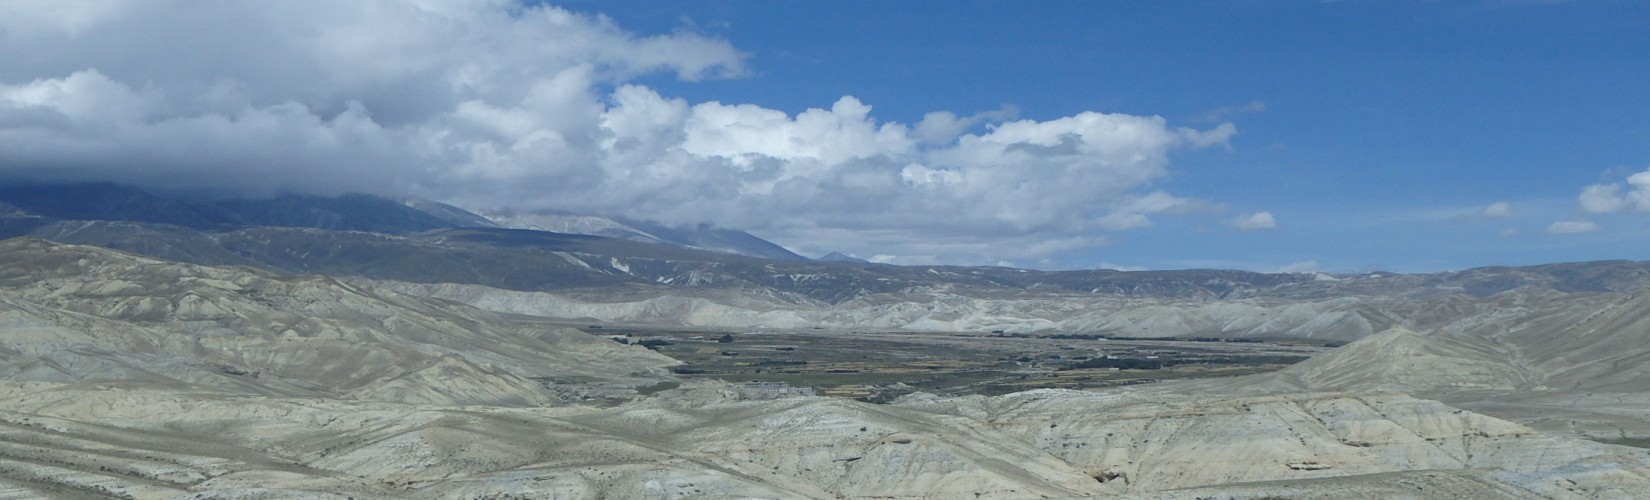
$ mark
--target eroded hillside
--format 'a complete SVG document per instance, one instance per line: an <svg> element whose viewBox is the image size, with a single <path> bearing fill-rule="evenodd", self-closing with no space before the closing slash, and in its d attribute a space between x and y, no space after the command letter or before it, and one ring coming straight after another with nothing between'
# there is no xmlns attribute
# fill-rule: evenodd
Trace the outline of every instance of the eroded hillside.
<svg viewBox="0 0 1650 500"><path fill-rule="evenodd" d="M650 351L538 322L518 322L453 301L396 292L371 282L173 263L103 249L15 239L0 245L0 497L171 498L979 498L1352 496L1622 498L1650 490L1650 453L1553 424L1551 412L1498 418L1445 403L1488 394L1574 395L1570 412L1590 412L1579 430L1638 429L1646 390L1637 384L1645 299L1624 294L1540 290L1371 308L1389 319L1380 332L1277 373L1119 387L1096 391L1036 390L992 397L913 394L886 405L815 396L777 397L714 381L680 381L664 369L677 362ZM1119 303L1105 318L1127 325L1233 324L1235 316L1279 316L1242 325L1333 325L1336 312L1307 299L1300 302ZM1339 308L1371 307L1368 302L1342 300Z"/></svg>

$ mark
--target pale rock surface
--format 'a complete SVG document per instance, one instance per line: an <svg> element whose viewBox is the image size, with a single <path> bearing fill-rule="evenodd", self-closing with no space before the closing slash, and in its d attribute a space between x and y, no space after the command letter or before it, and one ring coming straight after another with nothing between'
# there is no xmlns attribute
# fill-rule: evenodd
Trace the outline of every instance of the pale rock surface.
<svg viewBox="0 0 1650 500"><path fill-rule="evenodd" d="M889 406L818 397L745 400L727 385L697 381L641 399L634 389L669 379L670 358L572 331L527 327L442 298L440 285L398 293L370 283L175 264L97 249L14 239L0 245L0 498L888 498L892 499L1134 497L1631 498L1650 490L1650 453L1598 442L1398 393L1423 392L1486 401L1521 390L1532 409L1568 407L1600 418L1590 429L1625 429L1644 414L1644 343L1650 299L1619 294L1565 295L1513 293L1481 300L1451 299L1427 303L1332 299L1305 302L1067 301L1044 298L968 298L938 290L914 301L871 296L838 310L799 309L757 299L663 300L629 313L718 322L729 303L777 321L787 314L915 328L1078 322L1122 332L1138 330L1367 338L1275 374L1116 388L1098 392L1039 390L994 397L911 395ZM523 298L455 287L450 293L480 293L464 302ZM575 404L582 394L606 397L600 406Z"/></svg>
<svg viewBox="0 0 1650 500"><path fill-rule="evenodd" d="M1577 439L1546 436L1524 426L1398 394L1368 393L1337 393L1247 397L1181 395L1165 387L1145 386L1136 389L1095 393L1042 389L999 397L906 402L907 406L974 416L991 424L995 429L1037 446L1092 476L1107 479L1104 484L1114 493L1135 493L1228 484L1311 479L1435 469L1497 471L1497 483L1534 492L1556 471L1607 463L1621 478L1579 473L1567 478L1600 491L1625 491L1650 486L1650 456Z"/></svg>
<svg viewBox="0 0 1650 500"><path fill-rule="evenodd" d="M413 295L456 301L487 310L575 321L657 324L699 327L800 329L813 327L921 331L1077 332L1140 337L1201 336L1244 337L1287 337L1350 341L1387 328L1402 321L1386 307L1410 307L1388 299L1337 299L1291 303L1274 299L1245 299L1215 302L1187 299L1035 294L1024 297L983 297L968 295L944 287L862 297L835 305L789 298L711 290L673 289L667 293L615 297L611 294L527 292L451 283L431 284L361 280L368 284Z"/></svg>
<svg viewBox="0 0 1650 500"><path fill-rule="evenodd" d="M1650 457L1641 451L1540 434L1523 426L1400 395L1359 393L1227 398L1176 396L1149 387L1109 393L1043 390L992 398L911 398L897 405L875 405L824 398L740 400L730 391L692 384L683 390L611 409L459 407L305 399L280 399L64 387L53 389L9 387L0 403L0 444L0 472L0 495L55 488L59 491L111 491L143 498L298 498L325 492L362 498L541 497L572 498L974 498L1063 498L1125 494L1183 497L1187 491L1339 496L1360 492L1428 498L1488 494L1519 497L1618 498L1650 487Z"/></svg>
<svg viewBox="0 0 1650 500"><path fill-rule="evenodd" d="M106 250L26 240L0 241L0 253L8 257L0 267L0 331L7 340L0 348L0 373L9 379L64 383L105 380L128 384L183 385L223 391L281 396L316 396L445 405L460 404L542 405L559 399L543 386L558 380L604 382L618 390L652 384L670 377L663 369L678 362L641 348L621 345L568 329L532 329L498 320L491 313L319 277L281 278L243 269L215 268L164 262Z"/></svg>

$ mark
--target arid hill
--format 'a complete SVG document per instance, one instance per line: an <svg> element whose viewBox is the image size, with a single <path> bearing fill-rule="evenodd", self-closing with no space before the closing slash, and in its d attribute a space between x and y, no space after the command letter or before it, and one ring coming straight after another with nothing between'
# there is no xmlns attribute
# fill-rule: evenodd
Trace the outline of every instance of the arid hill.
<svg viewBox="0 0 1650 500"><path fill-rule="evenodd" d="M754 396L722 382L679 382L665 370L674 360L570 329L548 330L454 302L399 293L364 282L174 263L91 247L12 239L0 247L0 498L950 498L1195 497L1625 498L1650 490L1650 453L1603 442L1552 425L1558 414L1518 423L1404 393L1455 397L1511 391L1571 396L1575 407L1628 420L1645 389L1634 382L1643 349L1645 299L1624 294L1544 292L1390 310L1395 323L1442 325L1424 330L1389 329L1280 372L1245 377L1142 385L1095 391L1037 390L1000 396L938 397L919 393L882 405L833 398ZM1121 308L1146 321L1165 310ZM1404 310L1441 316L1421 321Z"/></svg>

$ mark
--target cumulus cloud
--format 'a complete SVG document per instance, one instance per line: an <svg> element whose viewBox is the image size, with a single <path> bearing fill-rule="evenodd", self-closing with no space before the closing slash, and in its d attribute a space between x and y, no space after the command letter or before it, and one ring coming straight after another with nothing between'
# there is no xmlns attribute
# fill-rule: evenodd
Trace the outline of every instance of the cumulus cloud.
<svg viewBox="0 0 1650 500"><path fill-rule="evenodd" d="M416 2L384 0L203 3L185 0L0 2L0 182L97 180L130 183L155 190L255 197L285 192L336 194L355 191L429 197L474 207L544 208L617 214L672 223L705 222L745 228L812 254L841 249L897 262L1030 261L1108 241L1095 231L1148 227L1150 216L1204 203L1174 196L1153 187L1169 174L1169 154L1178 149L1227 145L1238 129L1228 122L1202 129L1172 126L1160 117L1086 112L1043 121L1019 119L1012 107L963 116L940 110L911 125L877 119L872 104L848 96L793 115L751 103L686 102L637 83L641 76L664 73L686 81L747 75L746 55L726 42L686 32L649 36L630 33L603 17L507 0ZM1251 229L1276 227L1264 211L1238 226Z"/></svg>
<svg viewBox="0 0 1650 500"><path fill-rule="evenodd" d="M1015 106L1005 105L997 110L978 113L965 117L958 117L955 113L948 111L939 111L927 113L914 127L914 135L926 144L944 144L953 141L971 128L986 122L998 122L1017 119L1019 111Z"/></svg>
<svg viewBox="0 0 1650 500"><path fill-rule="evenodd" d="M1513 213L1513 208L1511 204L1506 202L1495 202L1484 207L1480 212L1481 216L1487 218L1503 218L1510 217Z"/></svg>
<svg viewBox="0 0 1650 500"><path fill-rule="evenodd" d="M1201 200L1177 197L1162 191L1155 191L1141 196L1133 196L1123 199L1108 213L1095 220L1096 224L1104 230L1117 231L1151 227L1155 224L1147 214L1166 213L1181 213L1202 208L1212 208L1215 204Z"/></svg>
<svg viewBox="0 0 1650 500"><path fill-rule="evenodd" d="M1601 229L1599 225L1591 221L1580 220L1582 221L1560 221L1554 222L1548 226L1547 231L1549 234L1562 235L1588 233L1600 231Z"/></svg>
<svg viewBox="0 0 1650 500"><path fill-rule="evenodd" d="M552 7L523 8L507 0L294 2L87 1L7 2L0 6L0 50L7 54L0 81L0 178L52 181L107 180L161 188L228 191L234 194L459 191L502 180L536 182L571 181L571 187L592 187L602 176L587 169L600 152L603 88L661 70L690 80L743 74L744 56L725 42L687 34L638 38L604 20Z"/></svg>
<svg viewBox="0 0 1650 500"><path fill-rule="evenodd" d="M1650 212L1650 168L1643 172L1639 172L1628 177L1625 182L1588 185L1577 198L1583 210L1593 213L1604 213L1628 211L1639 212Z"/></svg>
<svg viewBox="0 0 1650 500"><path fill-rule="evenodd" d="M1262 211L1238 217L1227 222L1232 226L1246 231L1275 229L1279 226L1274 215L1270 212Z"/></svg>

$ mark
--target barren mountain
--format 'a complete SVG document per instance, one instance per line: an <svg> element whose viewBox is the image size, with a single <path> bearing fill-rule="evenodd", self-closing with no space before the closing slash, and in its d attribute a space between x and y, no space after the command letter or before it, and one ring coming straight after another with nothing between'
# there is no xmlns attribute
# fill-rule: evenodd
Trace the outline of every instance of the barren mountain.
<svg viewBox="0 0 1650 500"><path fill-rule="evenodd" d="M743 233L709 228L678 230L631 221L565 215L545 216L560 226L501 219L503 224L611 235L617 238L485 226L502 225L455 207L419 200L402 203L359 194L335 198L288 196L264 200L192 201L153 195L120 185L10 187L0 190L0 199L19 208L0 217L0 236L27 236L127 250L165 259L208 265L248 265L279 273L312 273L428 284L476 285L508 292L492 302L514 302L511 308L552 310L510 294L514 292L546 292L577 301L606 303L704 299L735 317L768 312L762 309L742 310L744 304L772 303L810 321L831 321L815 311L911 302L933 304L937 314L924 316L908 311L891 312L879 326L919 329L1101 329L1117 334L1165 336L1218 332L1334 337L1365 336L1395 324L1423 329L1458 316L1444 306L1479 307L1486 298L1505 293L1633 292L1650 286L1650 263L1620 261L1486 268L1435 274L1374 273L1347 275L1199 270L1126 272L1107 270L1050 272L994 267L910 266L808 261L787 252L729 250L767 243ZM1250 299L1261 309L1310 302L1327 311L1305 334L1293 318L1274 325L1231 317L1232 311L1204 305ZM1122 324L1109 317L1080 318L1063 311L1121 298L1161 300L1175 319ZM591 317L626 316L627 321L679 323L680 319L601 311ZM1074 304L1047 315L1040 311L1048 303ZM1033 308L1020 312L1000 300ZM1398 322L1385 310L1398 308ZM977 307L955 305L977 299ZM491 294L481 288L466 295Z"/></svg>
<svg viewBox="0 0 1650 500"><path fill-rule="evenodd" d="M724 254L788 261L803 261L807 259L773 243L740 230L718 228L705 224L675 227L653 222L641 221L618 217L544 211L528 212L510 210L480 211L482 217L497 227L609 237L649 243L670 245Z"/></svg>
<svg viewBox="0 0 1650 500"><path fill-rule="evenodd" d="M671 360L636 347L623 346L568 330L535 331L498 321L489 313L318 277L281 278L261 272L170 263L88 247L66 246L35 240L0 241L6 264L0 266L0 319L9 337L0 352L0 371L12 380L63 383L98 381L166 387L184 386L235 393L449 404L541 405L556 401L558 393L545 390L559 379L602 383L616 390L659 382ZM560 397L575 397L584 388L571 389Z"/></svg>
<svg viewBox="0 0 1650 500"><path fill-rule="evenodd" d="M959 498L1303 496L1622 498L1650 490L1650 456L1629 444L1650 438L1650 355L1646 263L1601 262L1411 275L1262 274L1236 271L1044 272L1001 268L913 267L758 259L631 240L514 229L339 230L413 219L341 217L378 201L288 199L254 225L243 225L262 209L220 204L227 226L184 224L162 217L127 221L53 219L27 206L6 213L5 230L191 262L182 263L94 247L16 238L0 247L0 497L175 498L689 498ZM911 395L885 406L835 398L762 396L721 382L682 381L665 370L679 362L645 349L510 315L585 322L769 329L1067 332L1137 338L1196 337L1330 340L1351 343L1280 371L1236 378L1192 380L1089 391L1039 390L994 397ZM195 207L136 198L85 217L130 207L187 218Z"/></svg>
<svg viewBox="0 0 1650 500"><path fill-rule="evenodd" d="M999 268L912 267L754 259L609 238L507 229L447 229L409 235L262 226L215 233L159 224L99 221L36 222L22 233L57 241L97 245L209 265L249 265L280 273L313 273L380 280L405 292L457 300L492 310L565 318L718 327L857 327L947 331L978 330L1090 332L1141 337L1199 336L1290 337L1349 340L1397 326L1421 330L1499 308L1503 302L1534 301L1577 294L1633 290L1644 283L1650 267L1642 263L1608 262L1466 271L1433 275L1378 274L1335 277L1307 274L1265 274L1234 271L1117 272L1099 271L1045 272Z"/></svg>
<svg viewBox="0 0 1650 500"><path fill-rule="evenodd" d="M1642 451L1588 441L1390 392L1435 388L1533 387L1636 391L1632 362L1641 356L1645 299L1611 294L1501 296L1495 308L1452 302L1437 306L1466 315L1448 324L1454 333L1389 330L1279 373L1235 379L1138 386L1095 392L1043 390L992 397L940 398L918 394L886 406L822 397L755 397L727 384L696 382L645 397L638 394L676 385L660 370L673 360L577 332L529 327L453 302L405 295L367 284L166 262L90 247L14 239L0 244L0 356L0 497L237 498L394 498L507 497L1023 498L1125 495L1180 497L1221 495L1614 498L1650 489L1650 459ZM1607 358L1627 373L1563 363L1567 351ZM1161 305L1117 303L1114 313L1153 318L1171 314ZM1287 305L1238 305L1236 311L1283 313ZM1492 362L1510 346L1525 354L1512 364ZM1562 326L1568 341L1534 332ZM1386 313L1440 314L1436 309L1410 308ZM1485 331L1502 336L1467 341Z"/></svg>
<svg viewBox="0 0 1650 500"><path fill-rule="evenodd" d="M260 398L36 386L8 388L0 444L0 482L11 496L80 494L157 498L310 498L327 495L373 498L529 497L534 498L1026 498L1169 494L1181 488L1317 496L1349 496L1380 487L1408 497L1473 497L1620 498L1650 487L1650 465L1642 452L1570 438L1546 436L1523 426L1397 395L1339 394L1238 398L1189 398L1147 391L1107 394L1043 391L994 398L920 399L888 407L819 397L742 401L722 387L694 386L612 409L464 407Z"/></svg>
<svg viewBox="0 0 1650 500"><path fill-rule="evenodd" d="M1609 441L1650 440L1650 336L1650 297L1646 293L1548 295L1534 301L1528 296L1503 296L1494 309L1417 331L1399 327L1363 339L1277 372L1232 381L1199 383L1212 392L1284 393L1298 391L1387 391L1413 394L1484 412L1550 431Z"/></svg>
<svg viewBox="0 0 1650 500"><path fill-rule="evenodd" d="M1537 391L1541 390L1631 392L1650 390L1643 382L1650 378L1650 350L1643 345L1650 332L1650 295L1642 294L1585 294L1559 297L1517 306L1509 304L1487 313L1467 316L1420 333L1399 327L1359 340L1333 352L1267 376L1302 390L1390 390L1431 393L1496 389Z"/></svg>

